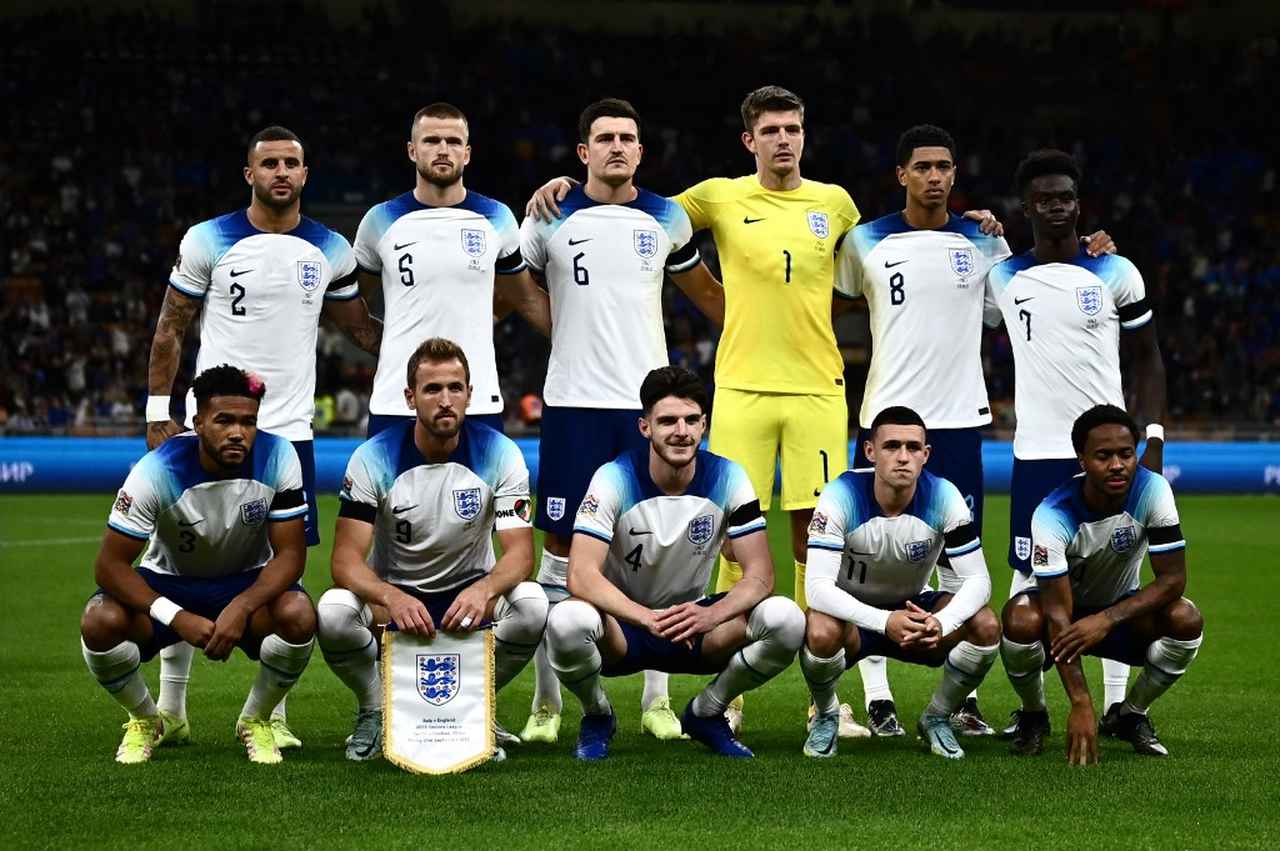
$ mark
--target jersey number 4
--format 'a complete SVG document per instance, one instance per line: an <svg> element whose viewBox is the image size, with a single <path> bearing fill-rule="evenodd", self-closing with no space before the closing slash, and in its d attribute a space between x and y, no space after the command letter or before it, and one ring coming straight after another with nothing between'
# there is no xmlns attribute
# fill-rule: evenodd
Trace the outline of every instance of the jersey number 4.
<svg viewBox="0 0 1280 851"><path fill-rule="evenodd" d="M625 562L632 566L633 572L638 572L642 564L642 545L638 544L623 558Z"/></svg>

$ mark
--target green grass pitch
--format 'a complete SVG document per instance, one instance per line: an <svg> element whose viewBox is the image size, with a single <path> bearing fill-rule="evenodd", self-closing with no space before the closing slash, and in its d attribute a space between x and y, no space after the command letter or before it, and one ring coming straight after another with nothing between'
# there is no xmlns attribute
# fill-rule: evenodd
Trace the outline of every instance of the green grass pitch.
<svg viewBox="0 0 1280 851"><path fill-rule="evenodd" d="M758 755L752 762L720 760L693 742L661 743L638 733L639 676L607 684L621 723L609 761L581 766L569 756L580 713L569 693L560 744L515 748L506 763L443 779L412 776L385 763L348 764L341 753L355 705L317 653L289 701L291 725L306 743L277 768L249 765L231 730L254 671L242 655L223 665L197 658L189 693L193 745L159 751L149 765L125 767L112 762L124 715L85 671L77 641L78 614L93 585L90 567L111 498L101 495L0 497L0 579L7 611L1 622L0 680L3 684L0 801L5 847L176 848L422 847L493 848L867 847L992 848L1278 848L1280 743L1269 727L1275 711L1273 549L1268 542L1277 517L1275 498L1187 497L1179 500L1191 563L1188 594L1206 614L1206 642L1191 672L1153 708L1153 720L1173 755L1164 761L1136 757L1126 744L1103 739L1100 767L1069 769L1062 752L1065 705L1056 673L1046 677L1054 728L1048 751L1040 758L1014 759L996 739L965 740L969 757L956 765L924 753L914 738L845 742L835 760L812 761L801 756L807 695L797 666L747 698L744 740ZM1006 497L989 499L985 543L998 606L1008 587ZM903 721L912 726L938 674L894 663L889 671ZM528 670L499 696L499 719L518 731L527 715L533 676ZM979 693L989 720L1002 723L1016 702L998 663ZM780 592L789 593L792 579L783 517L770 517ZM311 552L307 581L314 593L328 587L328 541ZM701 678L673 677L676 710L700 688ZM841 698L861 707L861 682L854 671L841 682ZM336 502L322 503L322 525L330 539ZM1092 658L1087 671L1099 697L1101 668ZM146 668L154 689L158 662Z"/></svg>

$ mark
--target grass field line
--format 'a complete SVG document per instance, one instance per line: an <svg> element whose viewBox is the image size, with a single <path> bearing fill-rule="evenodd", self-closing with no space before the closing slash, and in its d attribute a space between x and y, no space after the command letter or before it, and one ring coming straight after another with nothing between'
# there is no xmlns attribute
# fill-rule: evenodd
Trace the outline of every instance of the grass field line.
<svg viewBox="0 0 1280 851"><path fill-rule="evenodd" d="M71 545L100 542L102 538L98 536L32 539L14 540L0 540L0 548L11 547L26 547L44 545Z"/></svg>

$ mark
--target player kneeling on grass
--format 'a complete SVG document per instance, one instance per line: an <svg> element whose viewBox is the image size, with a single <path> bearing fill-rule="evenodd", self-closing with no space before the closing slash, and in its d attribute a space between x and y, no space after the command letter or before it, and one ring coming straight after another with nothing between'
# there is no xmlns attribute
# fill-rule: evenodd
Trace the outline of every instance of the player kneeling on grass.
<svg viewBox="0 0 1280 851"><path fill-rule="evenodd" d="M1071 439L1083 472L1053 491L1035 510L1031 523L1033 579L1016 586L1004 610L1003 661L1012 685L1022 699L1012 750L1019 754L1039 754L1049 728L1041 672L1056 663L1072 706L1067 721L1067 754L1071 764L1096 763L1098 726L1080 659L1085 654L1143 667L1124 700L1107 711L1101 731L1129 741L1140 755L1167 756L1147 715L1149 705L1178 680L1194 659L1202 642L1203 618L1195 605L1182 596L1186 583L1185 545L1171 488L1165 477L1138 465L1136 422L1121 408L1101 404L1085 412L1074 423ZM1145 553L1149 552L1154 582L1140 588L1139 575Z"/></svg>
<svg viewBox="0 0 1280 851"><path fill-rule="evenodd" d="M638 426L649 445L622 455L596 470L576 516L568 569L569 599L555 606L547 624L548 657L562 684L580 698L584 710L575 756L585 760L605 759L617 722L601 683L602 676L621 676L645 670L717 675L685 708L681 721L682 730L720 755L751 758L752 752L735 738L723 713L735 697L768 681L790 665L803 639L803 615L793 600L771 595L774 579L764 520L751 482L738 464L698 448L706 426L707 392L695 374L683 368L667 366L649 372L640 389L642 413ZM727 535L743 568L743 579L728 592L704 597L711 570Z"/></svg>
<svg viewBox="0 0 1280 851"><path fill-rule="evenodd" d="M311 654L316 621L310 598L298 583L305 566L304 517L307 510L298 455L288 441L256 429L257 414L266 388L258 377L224 364L202 372L192 384L197 403L193 433L175 436L144 456L132 469L117 497L95 565L99 591L88 602L81 620L82 649L88 668L130 715L115 759L122 763L144 763L169 732L181 729L180 721L157 709L139 667L163 648L183 640L203 649L208 659L226 660L236 645L262 665L235 728L252 762L269 764L281 761L268 716L302 674ZM148 542L147 552L136 571L131 564Z"/></svg>
<svg viewBox="0 0 1280 851"><path fill-rule="evenodd" d="M406 633L433 637L437 629L465 633L492 624L495 638L495 687L501 689L529 662L542 638L549 604L540 585L525 580L533 569L533 536L530 521L529 474L518 446L501 433L465 415L471 394L469 366L460 346L441 337L424 341L408 360L405 399L416 418L392 425L358 447L349 462L343 483L332 560L333 587L318 600L320 649L332 670L356 695L358 706L355 728L347 744L346 757L357 762L379 757L382 749L382 689L374 628L391 622ZM503 555L496 559L492 539L495 530ZM520 741L500 730L499 744Z"/></svg>
<svg viewBox="0 0 1280 851"><path fill-rule="evenodd" d="M943 667L942 679L917 727L933 753L955 760L964 756L948 721L989 670L999 650L999 623L987 604L992 586L972 516L959 490L950 482L923 470L930 453L923 418L906 406L885 408L874 418L863 450L875 469L847 471L823 489L809 531L806 589L808 605L805 645L799 658L818 713L802 751L809 757L829 757L835 755L839 719L836 684L845 670L867 656L885 656L912 663ZM945 551L960 585L954 593L923 590L941 553Z"/></svg>

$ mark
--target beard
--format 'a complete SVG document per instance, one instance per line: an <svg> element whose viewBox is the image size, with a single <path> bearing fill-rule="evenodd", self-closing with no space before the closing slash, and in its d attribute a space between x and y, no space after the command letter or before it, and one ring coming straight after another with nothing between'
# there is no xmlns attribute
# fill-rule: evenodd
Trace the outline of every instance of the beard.
<svg viewBox="0 0 1280 851"><path fill-rule="evenodd" d="M433 437L439 440L449 440L458 434L463 424L463 414L459 412L453 420L438 420L434 418L430 420L419 419L425 430Z"/></svg>
<svg viewBox="0 0 1280 851"><path fill-rule="evenodd" d="M661 460L674 469L681 469L693 462L696 457L697 444L675 447L664 443L660 444L656 443L652 445ZM687 458L680 458L675 455L676 450L692 449Z"/></svg>
<svg viewBox="0 0 1280 851"><path fill-rule="evenodd" d="M284 210L296 203L300 194L300 189L291 187L291 192L287 199L279 199L272 195L272 186L262 187L255 183L253 187L253 193L256 200L263 205L276 210Z"/></svg>
<svg viewBox="0 0 1280 851"><path fill-rule="evenodd" d="M464 167L459 165L446 174L434 171L431 164L419 164L417 168L418 173L429 183L443 189L453 186L462 179Z"/></svg>

